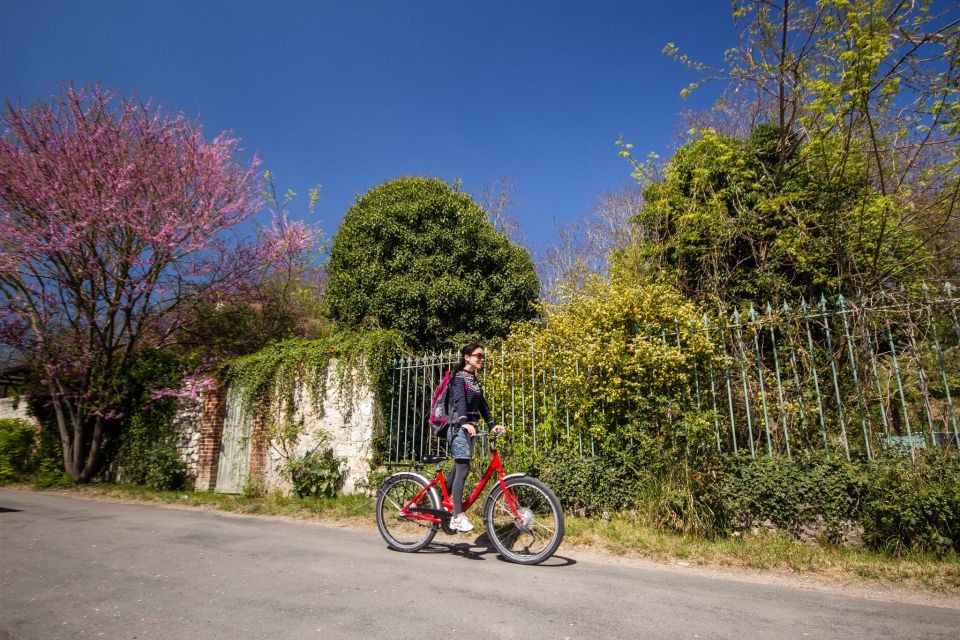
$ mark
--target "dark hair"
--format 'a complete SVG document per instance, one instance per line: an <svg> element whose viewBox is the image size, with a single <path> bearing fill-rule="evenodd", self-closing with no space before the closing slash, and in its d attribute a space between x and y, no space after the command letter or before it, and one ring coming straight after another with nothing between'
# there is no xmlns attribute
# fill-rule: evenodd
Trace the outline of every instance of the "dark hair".
<svg viewBox="0 0 960 640"><path fill-rule="evenodd" d="M478 348L484 348L482 344L476 343L469 343L460 350L460 359L458 365L455 366L451 373L451 377L453 377L465 368L466 364L466 356L470 354Z"/></svg>

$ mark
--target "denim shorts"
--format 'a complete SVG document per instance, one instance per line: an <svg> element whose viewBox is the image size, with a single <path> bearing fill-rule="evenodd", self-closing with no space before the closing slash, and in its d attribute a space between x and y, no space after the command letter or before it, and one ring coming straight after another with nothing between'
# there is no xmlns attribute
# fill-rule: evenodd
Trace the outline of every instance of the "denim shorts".
<svg viewBox="0 0 960 640"><path fill-rule="evenodd" d="M448 430L448 451L453 459L468 459L472 458L473 450L473 438L470 437L466 429L458 427L452 426Z"/></svg>

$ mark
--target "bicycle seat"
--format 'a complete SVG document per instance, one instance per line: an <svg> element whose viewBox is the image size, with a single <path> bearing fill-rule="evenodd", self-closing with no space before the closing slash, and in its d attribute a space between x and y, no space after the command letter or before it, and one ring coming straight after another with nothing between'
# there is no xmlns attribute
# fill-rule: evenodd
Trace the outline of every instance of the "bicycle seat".
<svg viewBox="0 0 960 640"><path fill-rule="evenodd" d="M426 463L424 464L438 463L446 460L446 456L437 456L423 455L421 458L421 462Z"/></svg>

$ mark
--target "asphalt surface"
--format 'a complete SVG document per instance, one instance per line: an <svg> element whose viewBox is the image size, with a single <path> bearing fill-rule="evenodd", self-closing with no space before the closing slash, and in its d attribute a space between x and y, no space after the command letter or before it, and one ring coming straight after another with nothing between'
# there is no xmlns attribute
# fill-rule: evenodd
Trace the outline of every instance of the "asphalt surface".
<svg viewBox="0 0 960 640"><path fill-rule="evenodd" d="M544 566L528 567L507 563L468 536L438 536L434 547L414 555L389 551L376 532L267 518L234 516L215 512L87 500L51 494L0 490L0 640L81 638L222 639L516 638L531 639L683 638L687 639L806 638L912 638L928 640L960 638L960 610L862 598L795 587L759 584L668 569L609 564L564 548Z"/></svg>

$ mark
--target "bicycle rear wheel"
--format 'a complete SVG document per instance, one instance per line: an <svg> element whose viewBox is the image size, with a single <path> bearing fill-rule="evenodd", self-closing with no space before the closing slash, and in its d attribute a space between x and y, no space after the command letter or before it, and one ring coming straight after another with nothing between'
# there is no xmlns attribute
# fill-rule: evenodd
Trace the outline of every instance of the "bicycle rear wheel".
<svg viewBox="0 0 960 640"><path fill-rule="evenodd" d="M405 552L419 551L430 543L436 534L439 524L427 520L401 515L401 510L430 483L420 475L408 472L402 472L389 477L381 486L378 491L376 503L376 518L378 529L390 548ZM440 509L440 502L435 490L431 486L414 505L421 508Z"/></svg>
<svg viewBox="0 0 960 640"><path fill-rule="evenodd" d="M537 479L526 477L506 479L507 490L515 497L520 517L519 521L507 501L502 488L499 484L492 490L484 509L484 519L488 537L496 548L507 560L522 564L537 564L549 558L560 545L564 532L564 518L559 500L549 488Z"/></svg>

